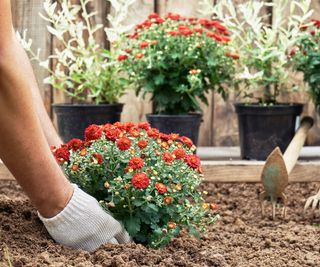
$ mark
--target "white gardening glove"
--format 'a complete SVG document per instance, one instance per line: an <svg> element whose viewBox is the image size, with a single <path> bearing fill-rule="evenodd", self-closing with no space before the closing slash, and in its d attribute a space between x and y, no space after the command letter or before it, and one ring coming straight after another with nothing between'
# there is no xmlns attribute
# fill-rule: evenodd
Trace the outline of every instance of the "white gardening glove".
<svg viewBox="0 0 320 267"><path fill-rule="evenodd" d="M52 238L57 242L64 245L78 249L82 249L91 252L93 251L103 244L108 243L118 244L131 242L130 237L121 224L105 211L100 206L97 200L83 191L73 184L74 188L74 192L72 197L66 207L58 214L52 218L44 218L38 213L39 218L41 219Z"/></svg>

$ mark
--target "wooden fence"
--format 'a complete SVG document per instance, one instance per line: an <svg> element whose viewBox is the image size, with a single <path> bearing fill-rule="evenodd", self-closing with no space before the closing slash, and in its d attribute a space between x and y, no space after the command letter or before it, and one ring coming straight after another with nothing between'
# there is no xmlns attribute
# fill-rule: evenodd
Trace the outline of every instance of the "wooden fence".
<svg viewBox="0 0 320 267"><path fill-rule="evenodd" d="M208 96L210 106L203 106L204 118L200 131L200 145L205 146L232 146L238 144L238 130L236 117L233 106L234 98L232 97L225 103L219 95L211 93ZM44 58L51 53L56 45L55 41L51 38L46 29L47 23L37 15L42 11L43 0L30 0L26 1L16 0L12 0L12 7L14 24L16 29L20 32L28 28L28 36L33 39L34 46L41 48L41 54ZM150 13L155 11L161 14L165 14L169 12L176 12L186 16L198 16L198 0L138 0L127 19L128 23L138 23L145 19ZM124 110L122 118L123 121L139 121L145 119L144 115L151 111L151 106L150 101L144 101L140 98L135 97L133 92L130 92L120 100L126 104ZM60 103L65 101L63 94L43 84L43 79L48 74L36 64L33 64L34 69L42 94L45 105L49 113L52 115L51 106L52 103ZM308 141L310 145L320 145L320 122L312 104L308 99L307 95L302 93L290 95L291 101L304 102L308 102L303 113L313 116L316 122ZM93 0L93 7L99 12L96 18L97 22L105 24L108 7L107 0ZM313 18L320 14L320 0L312 0L312 7L315 11ZM302 77L292 77L296 82L302 86ZM98 36L100 42L105 44L105 36ZM241 2L241 0L236 0L235 3ZM280 125L275 127L282 127Z"/></svg>

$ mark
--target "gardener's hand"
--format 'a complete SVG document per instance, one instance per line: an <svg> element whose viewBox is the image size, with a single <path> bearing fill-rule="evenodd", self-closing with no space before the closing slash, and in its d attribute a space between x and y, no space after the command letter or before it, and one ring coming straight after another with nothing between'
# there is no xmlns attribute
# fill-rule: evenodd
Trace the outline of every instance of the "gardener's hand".
<svg viewBox="0 0 320 267"><path fill-rule="evenodd" d="M66 207L57 215L48 219L43 217L38 213L39 216L49 233L56 242L75 248L89 251L93 251L103 244L108 243L118 244L130 242L130 237L121 224L103 210L100 206L96 199L87 194L75 185L74 185L74 192L72 197Z"/></svg>

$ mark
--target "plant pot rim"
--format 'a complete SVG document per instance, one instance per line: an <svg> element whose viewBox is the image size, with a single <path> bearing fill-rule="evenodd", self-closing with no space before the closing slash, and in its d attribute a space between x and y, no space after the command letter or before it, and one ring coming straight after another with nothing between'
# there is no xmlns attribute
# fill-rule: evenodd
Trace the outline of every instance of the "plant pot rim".
<svg viewBox="0 0 320 267"><path fill-rule="evenodd" d="M125 104L121 103L107 104L102 104L84 103L55 103L51 105L53 106L51 107L66 107L83 108L89 108L87 107L93 108L110 107L114 106L115 107L123 106Z"/></svg>
<svg viewBox="0 0 320 267"><path fill-rule="evenodd" d="M181 118L186 117L184 118L197 117L202 117L203 115L203 113L194 113L177 115L165 114L159 114L149 113L145 115L148 117L156 117L160 118L158 117L167 118L177 118L175 117Z"/></svg>
<svg viewBox="0 0 320 267"><path fill-rule="evenodd" d="M304 106L304 103L300 103L294 102L293 103L289 102L284 102L277 103L272 105L264 106L259 103L252 103L238 102L240 103L235 103L234 106L239 107L244 107L260 109L267 108L265 109L276 108L282 108L295 107L299 107Z"/></svg>

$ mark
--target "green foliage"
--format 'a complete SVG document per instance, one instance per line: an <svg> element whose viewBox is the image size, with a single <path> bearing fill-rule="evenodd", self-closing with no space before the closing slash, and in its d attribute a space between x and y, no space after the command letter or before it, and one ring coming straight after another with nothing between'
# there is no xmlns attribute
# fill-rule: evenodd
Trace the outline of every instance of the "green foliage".
<svg viewBox="0 0 320 267"><path fill-rule="evenodd" d="M314 26L310 27L308 31L305 31L303 35L291 52L292 56L292 61L295 65L296 69L304 73L304 80L309 86L309 92L317 108L320 108L320 51L319 47L320 33L319 26L320 28L320 21L314 21Z"/></svg>
<svg viewBox="0 0 320 267"><path fill-rule="evenodd" d="M135 86L137 94L151 94L155 107L155 113L162 114L186 114L190 112L201 111L200 102L207 103L206 94L210 90L217 89L222 96L227 98L228 92L221 84L231 81L234 68L233 60L225 55L228 50L229 37L225 36L211 25L219 23L206 20L200 20L191 18L187 19L175 14L169 14L167 19L162 19L156 14L151 14L148 20L137 26L135 31L130 37L124 35L119 45L119 58L123 63L123 70L128 74L130 82ZM223 34L228 34L226 28ZM219 41L215 40L212 34L216 37Z"/></svg>

